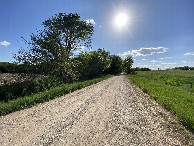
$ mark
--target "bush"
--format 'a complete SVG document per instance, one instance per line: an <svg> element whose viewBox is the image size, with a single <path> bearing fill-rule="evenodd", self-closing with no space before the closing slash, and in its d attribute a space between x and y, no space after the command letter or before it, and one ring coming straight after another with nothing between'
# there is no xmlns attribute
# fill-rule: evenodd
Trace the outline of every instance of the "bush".
<svg viewBox="0 0 194 146"><path fill-rule="evenodd" d="M6 62L0 62L0 72L3 73L22 73L37 74L42 74L44 73L41 66L39 65L40 66L36 65L31 65L26 63L17 65L17 64Z"/></svg>
<svg viewBox="0 0 194 146"><path fill-rule="evenodd" d="M32 94L44 91L50 89L50 88L58 86L62 84L63 82L62 80L55 78L45 78L47 79L31 81L27 81L19 83L14 83L10 85L8 85L0 86L0 101L5 101L7 102L9 100L15 99L19 97L28 96Z"/></svg>

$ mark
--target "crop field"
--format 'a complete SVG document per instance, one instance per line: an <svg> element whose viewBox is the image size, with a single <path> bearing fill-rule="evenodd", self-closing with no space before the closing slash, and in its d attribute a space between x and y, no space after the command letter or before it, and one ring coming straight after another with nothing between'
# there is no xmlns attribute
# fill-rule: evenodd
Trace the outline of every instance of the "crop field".
<svg viewBox="0 0 194 146"><path fill-rule="evenodd" d="M149 71L139 72L138 71L136 75L127 75L127 77L131 80L137 85L146 93L148 94L164 107L169 110L175 115L178 117L178 118L184 125L192 130L194 130L194 86L193 88L194 82L194 71L190 71L190 70L186 71L176 70L174 71Z"/></svg>
<svg viewBox="0 0 194 146"><path fill-rule="evenodd" d="M138 75L144 77L148 79L153 80L159 82L161 82L167 85L174 86L175 86L184 90L184 91L188 91L190 94L194 94L194 87L193 89L194 81L194 70L188 71L179 70L175 70L173 71L162 71L142 72L138 72L137 76Z"/></svg>

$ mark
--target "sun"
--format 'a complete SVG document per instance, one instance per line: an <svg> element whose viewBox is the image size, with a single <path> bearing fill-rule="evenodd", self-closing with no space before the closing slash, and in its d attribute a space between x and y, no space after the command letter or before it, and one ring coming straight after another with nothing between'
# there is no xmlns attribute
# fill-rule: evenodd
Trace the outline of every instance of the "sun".
<svg viewBox="0 0 194 146"><path fill-rule="evenodd" d="M128 18L126 14L124 13L120 13L116 16L115 21L115 23L119 28L124 27L127 23Z"/></svg>

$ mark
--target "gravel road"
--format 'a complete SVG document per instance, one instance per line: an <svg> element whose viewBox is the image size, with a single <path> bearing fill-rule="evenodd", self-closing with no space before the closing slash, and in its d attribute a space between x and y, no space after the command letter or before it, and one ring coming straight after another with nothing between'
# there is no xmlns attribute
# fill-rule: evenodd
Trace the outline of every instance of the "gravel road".
<svg viewBox="0 0 194 146"><path fill-rule="evenodd" d="M20 146L21 145L27 146L28 145L54 145L58 146L63 145L89 145L87 146L96 145L176 145L191 145L184 138L182 133L174 126L178 122L170 113L166 111L154 101L152 100L134 85L130 84L125 76L119 75L90 86L45 103L41 104L34 107L13 113L6 116L0 117L0 145ZM186 130L182 127L182 132Z"/></svg>

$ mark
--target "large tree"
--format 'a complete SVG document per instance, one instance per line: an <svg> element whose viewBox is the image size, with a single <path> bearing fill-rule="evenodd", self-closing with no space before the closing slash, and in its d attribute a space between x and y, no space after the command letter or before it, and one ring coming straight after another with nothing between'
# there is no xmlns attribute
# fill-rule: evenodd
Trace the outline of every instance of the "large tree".
<svg viewBox="0 0 194 146"><path fill-rule="evenodd" d="M110 56L111 62L109 70L109 73L112 74L118 74L122 72L122 63L123 61L121 57L116 55L112 55Z"/></svg>
<svg viewBox="0 0 194 146"><path fill-rule="evenodd" d="M38 34L31 34L31 41L27 42L30 46L27 50L20 50L17 55L14 56L18 63L24 63L35 64L43 67L46 72L53 73L61 76L64 78L67 74L71 72L71 56L73 55L73 51L79 49L83 46L88 48L91 47L91 37L93 33L93 25L84 20L80 20L80 17L78 13L73 14L59 13L54 16L43 22L44 29L39 31L38 30Z"/></svg>
<svg viewBox="0 0 194 146"><path fill-rule="evenodd" d="M129 74L130 73L132 73L132 66L134 61L133 60L132 56L128 56L123 62L123 71Z"/></svg>
<svg viewBox="0 0 194 146"><path fill-rule="evenodd" d="M93 78L99 76L103 74L105 70L107 70L110 66L111 61L110 58L110 52L107 51L103 49L98 49L97 51L85 52L85 53L83 52L78 55L77 56L74 60L76 66L75 69L78 74L79 74L78 76L83 79Z"/></svg>

